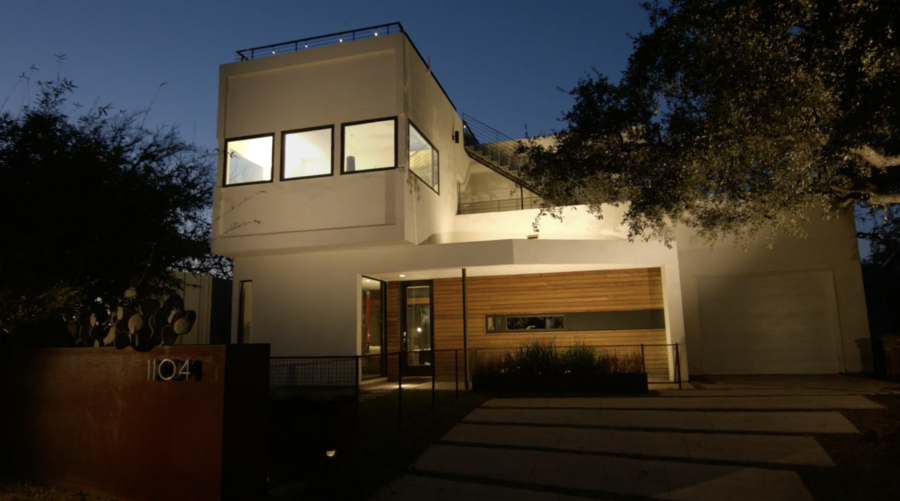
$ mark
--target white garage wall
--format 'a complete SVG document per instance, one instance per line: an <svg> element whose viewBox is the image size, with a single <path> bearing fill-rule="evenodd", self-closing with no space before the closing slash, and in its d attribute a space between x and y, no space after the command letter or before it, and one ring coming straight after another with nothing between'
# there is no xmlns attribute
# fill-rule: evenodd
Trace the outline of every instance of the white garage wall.
<svg viewBox="0 0 900 501"><path fill-rule="evenodd" d="M871 348L854 219L850 212L836 220L826 221L814 216L808 227L808 238L801 238L782 235L776 237L773 249L765 249L765 235L746 251L730 242L719 242L713 250L688 229L680 228L677 232L678 251L684 309L684 321L688 347L696 353L703 343L701 328L698 281L705 277L731 277L756 276L798 272L829 272L832 277L837 311L836 328L839 339L840 353L835 355L844 360L843 372L854 373L872 371ZM688 367L692 374L714 373L719 367L705 368L701 356L693 356Z"/></svg>
<svg viewBox="0 0 900 501"><path fill-rule="evenodd" d="M835 297L833 275L827 271L815 272L788 272L765 275L732 277L697 277L697 285L702 344L699 349L705 372L717 374L830 374L841 372L843 364Z"/></svg>

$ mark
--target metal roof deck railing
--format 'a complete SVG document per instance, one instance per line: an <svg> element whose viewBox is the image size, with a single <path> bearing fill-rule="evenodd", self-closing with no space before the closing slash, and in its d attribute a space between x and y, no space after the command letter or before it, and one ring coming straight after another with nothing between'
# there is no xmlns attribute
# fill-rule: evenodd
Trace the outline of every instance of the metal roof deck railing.
<svg viewBox="0 0 900 501"><path fill-rule="evenodd" d="M404 31L400 22L392 23L325 35L262 46L237 51L237 62L275 55L359 40L400 33Z"/></svg>
<svg viewBox="0 0 900 501"><path fill-rule="evenodd" d="M407 33L400 22L379 25L291 41L239 50L236 51L236 61L246 61L271 56L361 40L403 33ZM431 67L407 34L407 39L410 43L423 63ZM433 78L452 106L456 108L449 96L432 72L431 74Z"/></svg>

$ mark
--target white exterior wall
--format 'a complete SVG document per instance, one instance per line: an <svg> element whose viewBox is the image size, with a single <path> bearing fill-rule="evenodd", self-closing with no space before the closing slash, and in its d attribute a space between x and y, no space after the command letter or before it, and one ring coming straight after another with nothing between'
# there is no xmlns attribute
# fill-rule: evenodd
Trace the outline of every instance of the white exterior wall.
<svg viewBox="0 0 900 501"><path fill-rule="evenodd" d="M629 243L625 241L564 241L519 239L432 245L380 247L237 258L235 262L234 282L253 280L254 321L253 342L271 343L272 356L309 355L355 355L359 353L360 276L365 275L377 278L401 280L399 274L406 274L406 279L458 277L465 266L470 276L572 271L598 269L662 267L663 272L666 318L667 341L684 346L685 340L683 323L677 253L657 243ZM682 351L683 377L687 377L687 353ZM233 325L237 325L237 300L235 300Z"/></svg>
<svg viewBox="0 0 900 501"><path fill-rule="evenodd" d="M865 300L857 245L855 224L852 214L848 213L837 220L826 221L817 216L812 216L807 239L781 235L776 237L773 249L767 249L764 235L746 251L730 242L718 242L713 250L690 230L681 227L676 233L684 306L684 320L687 342L695 354L690 369L695 375L704 373L699 352L702 342L697 283L699 277L755 276L812 271L829 271L833 277L842 352L838 354L843 364L841 372L872 372L871 351Z"/></svg>
<svg viewBox="0 0 900 501"><path fill-rule="evenodd" d="M404 117L404 36L395 35L224 65L220 69L219 109L217 134L222 152L227 138L274 133L274 159L273 182L223 187L224 155L219 158L217 187L214 194L213 252L228 256L353 245L393 244L413 241L405 224L404 194L406 185L405 158L407 136ZM341 124L389 117L398 117L398 169L341 175ZM333 176L281 181L281 132L322 126L333 126ZM259 221L233 229L236 224Z"/></svg>
<svg viewBox="0 0 900 501"><path fill-rule="evenodd" d="M682 370L702 373L699 356L688 357L686 342L696 354L700 339L696 277L745 275L804 270L830 270L834 274L846 372L866 370L856 343L869 339L852 216L835 223L813 223L808 241L780 237L773 252L755 245L749 253L720 243L714 252L681 229L674 250L657 243L626 242L627 232L621 225L622 208L608 207L600 221L581 207L566 211L563 223L546 216L541 221L537 240L529 240L537 210L457 215L458 184L472 182L471 172L485 170L464 152L460 117L404 34L399 34L230 64L221 67L218 135L223 151L226 138L274 133L274 182L241 186L222 187L223 161L219 162L219 185L215 191L213 252L235 258L232 336L236 337L240 281L253 280L253 342L271 343L273 355L346 355L359 353L360 278L363 274L386 280L439 278L457 276L465 266L470 276L602 269L659 267L663 270L667 339L681 345ZM341 175L341 123L397 116L397 169ZM281 131L333 125L334 129L334 174L328 177L280 181ZM412 121L440 153L440 193L436 193L408 171L408 120ZM502 189L507 181L493 172L499 182L476 180L491 189ZM251 220L261 223L228 229ZM460 143L452 142L453 132L459 132Z"/></svg>

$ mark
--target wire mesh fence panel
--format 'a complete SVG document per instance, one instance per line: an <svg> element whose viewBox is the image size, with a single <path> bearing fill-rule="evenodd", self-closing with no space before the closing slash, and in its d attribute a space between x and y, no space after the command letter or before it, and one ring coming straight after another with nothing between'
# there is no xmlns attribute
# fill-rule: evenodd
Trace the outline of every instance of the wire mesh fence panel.
<svg viewBox="0 0 900 501"><path fill-rule="evenodd" d="M270 362L270 387L288 396L306 395L311 396L350 396L356 394L359 378L359 357L350 357L282 357L272 358Z"/></svg>
<svg viewBox="0 0 900 501"><path fill-rule="evenodd" d="M674 345L644 345L644 357L649 384L660 383L666 383L677 382L677 371Z"/></svg>

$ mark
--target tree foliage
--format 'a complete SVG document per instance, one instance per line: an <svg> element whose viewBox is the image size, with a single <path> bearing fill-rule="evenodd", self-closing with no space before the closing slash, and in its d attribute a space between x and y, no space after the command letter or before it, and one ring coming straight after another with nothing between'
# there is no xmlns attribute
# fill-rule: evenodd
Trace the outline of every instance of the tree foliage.
<svg viewBox="0 0 900 501"><path fill-rule="evenodd" d="M33 105L24 107L18 112L0 114L0 212L3 216L3 243L0 247L0 328L8 338L52 331L63 317L74 318L99 305L113 309L127 288L136 285L142 293L165 293L173 289L172 269L196 272L223 272L222 262L209 256L209 211L214 183L215 156L183 141L174 127L145 128L146 112L113 111L109 105L85 110L66 101L76 87L66 79L40 82L40 91Z"/></svg>
<svg viewBox="0 0 900 501"><path fill-rule="evenodd" d="M581 79L571 92L576 104L562 118L566 125L547 148L534 139L524 146L531 159L526 175L543 190L548 212L558 214L562 206L586 203L594 214L602 216L601 204L628 204L625 219L631 237L673 239L672 224L685 223L711 242L725 235L754 237L762 228L802 235L806 215L815 207L831 218L857 203L876 209L900 202L900 19L897 0L676 0L644 4L653 31L635 37L627 68L618 84L596 72Z"/></svg>

